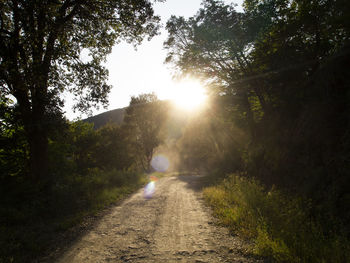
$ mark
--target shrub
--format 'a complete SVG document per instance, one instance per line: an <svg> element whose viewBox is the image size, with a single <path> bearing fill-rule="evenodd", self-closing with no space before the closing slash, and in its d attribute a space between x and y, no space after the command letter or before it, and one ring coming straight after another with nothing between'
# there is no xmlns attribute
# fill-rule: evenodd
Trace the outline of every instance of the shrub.
<svg viewBox="0 0 350 263"><path fill-rule="evenodd" d="M312 215L310 201L297 197L292 197L287 194L280 191L274 187L268 190L260 184L257 180L235 175L231 175L218 185L204 189L204 195L209 204L214 207L214 212L219 218L221 222L232 230L247 238L251 238L254 240L252 250L258 255L272 258L278 262L346 262L350 257L350 242L342 233L338 232L334 229L327 229L320 224L316 217Z"/></svg>

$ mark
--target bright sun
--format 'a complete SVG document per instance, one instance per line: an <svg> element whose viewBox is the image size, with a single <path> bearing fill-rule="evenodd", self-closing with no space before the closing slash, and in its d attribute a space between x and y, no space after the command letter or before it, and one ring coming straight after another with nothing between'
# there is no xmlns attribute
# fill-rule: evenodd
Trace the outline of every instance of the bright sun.
<svg viewBox="0 0 350 263"><path fill-rule="evenodd" d="M196 80L192 79L185 79L176 83L173 88L168 90L166 95L167 99L172 101L179 107L188 110L193 110L197 108L202 105L205 101L207 97L204 89L200 82Z"/></svg>

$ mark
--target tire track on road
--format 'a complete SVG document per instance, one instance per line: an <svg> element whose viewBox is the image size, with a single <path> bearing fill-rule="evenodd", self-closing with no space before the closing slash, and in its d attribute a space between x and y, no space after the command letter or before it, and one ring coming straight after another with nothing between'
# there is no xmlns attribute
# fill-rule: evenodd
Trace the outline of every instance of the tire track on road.
<svg viewBox="0 0 350 263"><path fill-rule="evenodd" d="M63 263L69 262L76 263L119 262L246 262L258 262L257 260L244 255L245 247L244 243L236 237L231 236L225 228L215 226L209 208L205 206L199 189L200 176L180 176L176 177L165 177L156 182L156 194L150 199L144 199L143 194L143 189L141 189L120 205L112 209L110 213L104 216L96 226L68 249L56 263Z"/></svg>

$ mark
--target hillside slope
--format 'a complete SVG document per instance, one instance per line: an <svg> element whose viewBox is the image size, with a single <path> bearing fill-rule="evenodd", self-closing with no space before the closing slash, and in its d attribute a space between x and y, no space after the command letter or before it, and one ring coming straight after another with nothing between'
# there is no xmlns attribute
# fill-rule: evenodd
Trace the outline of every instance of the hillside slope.
<svg viewBox="0 0 350 263"><path fill-rule="evenodd" d="M125 112L125 108L118 108L120 109L116 109L105 112L88 118L83 121L85 121L90 123L94 123L94 128L97 129L98 129L110 122L110 123L121 124L123 121Z"/></svg>

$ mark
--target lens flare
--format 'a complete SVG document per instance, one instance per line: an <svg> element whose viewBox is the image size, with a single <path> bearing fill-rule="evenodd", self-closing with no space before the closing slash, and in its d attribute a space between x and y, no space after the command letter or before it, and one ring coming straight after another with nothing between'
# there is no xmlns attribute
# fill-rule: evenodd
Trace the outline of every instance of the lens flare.
<svg viewBox="0 0 350 263"><path fill-rule="evenodd" d="M144 191L144 197L147 199L151 199L155 192L155 184L158 179L156 176L152 175L149 178L150 182L145 186Z"/></svg>
<svg viewBox="0 0 350 263"><path fill-rule="evenodd" d="M152 197L155 192L155 181L152 181L150 182L145 186L144 191L144 197L147 199L153 198Z"/></svg>
<svg viewBox="0 0 350 263"><path fill-rule="evenodd" d="M168 159L164 156L162 155L158 155L154 157L153 157L151 161L151 165L153 168L155 170L159 172L164 172L168 170L170 164Z"/></svg>

